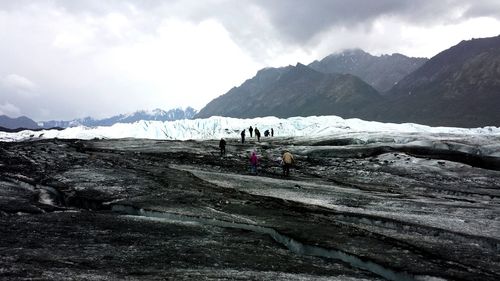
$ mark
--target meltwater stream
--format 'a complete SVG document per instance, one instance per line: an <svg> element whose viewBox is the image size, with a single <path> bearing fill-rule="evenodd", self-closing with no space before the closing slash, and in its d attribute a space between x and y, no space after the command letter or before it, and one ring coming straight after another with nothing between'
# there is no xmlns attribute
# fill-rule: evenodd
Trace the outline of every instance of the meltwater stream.
<svg viewBox="0 0 500 281"><path fill-rule="evenodd" d="M220 227L229 228L241 229L271 236L277 242L285 246L291 251L297 254L302 255L314 256L338 260L348 263L353 267L363 269L383 277L388 280L401 281L416 281L414 276L404 273L395 271L370 261L364 261L357 257L341 251L328 249L304 244L296 240L281 234L272 228L249 224L231 222L222 220L203 218L169 213L135 208L131 206L117 204L112 206L113 211L135 216L163 219L167 221L184 222L191 222Z"/></svg>

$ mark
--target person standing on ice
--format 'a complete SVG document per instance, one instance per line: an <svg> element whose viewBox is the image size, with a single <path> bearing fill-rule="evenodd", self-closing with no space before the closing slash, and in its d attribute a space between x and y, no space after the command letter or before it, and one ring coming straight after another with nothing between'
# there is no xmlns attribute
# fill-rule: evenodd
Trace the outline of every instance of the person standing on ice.
<svg viewBox="0 0 500 281"><path fill-rule="evenodd" d="M251 171L252 174L256 175L257 173L258 158L255 151L253 151L250 157Z"/></svg>
<svg viewBox="0 0 500 281"><path fill-rule="evenodd" d="M261 137L260 132L256 127L255 129L255 136L257 137L257 141L260 142L260 135Z"/></svg>
<svg viewBox="0 0 500 281"><path fill-rule="evenodd" d="M226 152L225 148L226 144L226 140L225 142L224 138L221 138L220 143L219 141L220 155L221 157L225 156Z"/></svg>
<svg viewBox="0 0 500 281"><path fill-rule="evenodd" d="M274 135L274 131L272 127L271 129L271 137L275 136Z"/></svg>
<svg viewBox="0 0 500 281"><path fill-rule="evenodd" d="M249 128L250 137L252 137L253 129L251 125Z"/></svg>
<svg viewBox="0 0 500 281"><path fill-rule="evenodd" d="M242 145L244 143L245 139L245 128L241 133L241 137Z"/></svg>
<svg viewBox="0 0 500 281"><path fill-rule="evenodd" d="M294 165L295 161L293 155L287 150L285 150L283 156L282 155L283 167L283 175L287 177L288 177L290 173L290 168Z"/></svg>

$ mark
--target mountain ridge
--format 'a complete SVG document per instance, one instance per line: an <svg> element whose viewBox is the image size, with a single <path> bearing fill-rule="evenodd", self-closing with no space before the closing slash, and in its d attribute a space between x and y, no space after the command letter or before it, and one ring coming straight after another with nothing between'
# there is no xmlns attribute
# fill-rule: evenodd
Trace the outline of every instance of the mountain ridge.
<svg viewBox="0 0 500 281"><path fill-rule="evenodd" d="M79 126L87 126L91 127L96 126L110 126L117 123L133 123L141 120L152 121L172 121L182 119L189 119L193 118L197 111L191 107L184 108L186 109L177 108L166 111L161 109L147 110L141 110L126 114L121 114L101 119L95 119L91 117L80 118L67 121L59 121L55 120L47 121L42 121L38 123L39 126L45 128L59 127L63 128Z"/></svg>
<svg viewBox="0 0 500 281"><path fill-rule="evenodd" d="M500 111L498 107L500 103L500 36L494 37L466 40L441 52L432 58L420 68L404 78L388 92L388 101L377 104L368 112L363 117L386 122L411 122L437 126L459 126L464 127L493 126L500 126Z"/></svg>
<svg viewBox="0 0 500 281"><path fill-rule="evenodd" d="M332 74L319 72L299 62L296 66L288 66L280 68L266 68L261 70L252 78L247 80L238 87L233 88L225 94L213 100L204 107L195 117L204 118L215 115L243 118L248 118L271 115L278 117L284 117L318 115L337 115L343 117L352 117L359 108L380 98L378 92L360 79L350 74Z"/></svg>
<svg viewBox="0 0 500 281"><path fill-rule="evenodd" d="M500 126L500 64L500 36L465 40L427 60L419 67L399 80L388 90L381 93L356 76L349 74L334 74L318 71L319 60L307 66L300 64L279 68L262 68L253 78L246 80L243 84L216 98L205 106L196 117L203 118L215 115L243 118L269 116L284 117L318 115L336 115L346 118L359 118L367 120L396 123L416 123L434 126L475 127L492 126ZM332 54L323 60L335 60L343 56L342 61L357 62L353 58L365 57L371 59L373 56L361 50L345 51L342 55ZM399 54L382 56L382 58L403 58L407 62L412 62L411 58ZM336 68L348 68L349 64L344 64ZM351 70L363 64L352 65ZM326 81L324 75L331 75Z"/></svg>
<svg viewBox="0 0 500 281"><path fill-rule="evenodd" d="M309 64L308 66L318 71L326 73L338 73L351 74L357 76L369 84L382 94L389 90L399 81L407 75L414 71L428 61L428 58L409 57L399 53L387 54L376 56L370 54L360 49L347 49L338 53L334 53L327 56L320 60L316 60Z"/></svg>
<svg viewBox="0 0 500 281"><path fill-rule="evenodd" d="M6 115L0 115L0 127L2 127L9 130L21 128L30 129L38 129L39 127L37 123L33 120L25 116L21 116L16 118L12 118Z"/></svg>

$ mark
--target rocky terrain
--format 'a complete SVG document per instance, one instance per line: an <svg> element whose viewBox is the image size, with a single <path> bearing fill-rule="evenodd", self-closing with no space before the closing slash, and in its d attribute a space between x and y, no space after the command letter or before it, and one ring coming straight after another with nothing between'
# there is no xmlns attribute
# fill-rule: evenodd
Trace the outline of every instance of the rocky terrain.
<svg viewBox="0 0 500 281"><path fill-rule="evenodd" d="M382 94L391 89L397 82L423 65L429 59L423 58L408 57L401 54L374 56L359 49L352 49L330 55L318 61L317 59L308 66L320 72L329 73L342 73L355 75L373 87Z"/></svg>
<svg viewBox="0 0 500 281"><path fill-rule="evenodd" d="M345 118L358 117L358 113L368 105L377 101L382 98L376 90L358 77L348 74L329 74L320 72L301 64L280 68L269 68L261 70L252 78L244 82L241 86L234 88L210 102L194 117L199 118L206 118L212 116L222 116L242 118L248 118L268 116L274 116L282 118L297 116L330 115L337 115Z"/></svg>
<svg viewBox="0 0 500 281"><path fill-rule="evenodd" d="M434 56L430 60L406 57L398 55L375 57L361 51L357 50L329 56L320 61L316 61L307 66L299 64L281 68L267 68L259 71L257 75L208 103L198 114L196 118L207 118L211 116L221 116L241 118L248 118L270 116L282 117L303 116L336 115L345 118L358 118L366 120L397 123L415 123L435 126L468 127L500 126L500 112L497 108L500 101L500 36L464 41Z"/></svg>
<svg viewBox="0 0 500 281"><path fill-rule="evenodd" d="M417 134L363 138L358 133L319 138L267 138L258 143L251 139L245 144L229 138L226 157L219 157L218 141L165 141L130 139L114 140L45 140L26 142L0 143L0 223L2 231L0 242L0 279L5 280L500 280L500 160L494 152L487 155L479 152L474 138L442 134L423 137ZM297 163L290 178L282 178L278 159L285 148L296 156ZM254 149L261 158L258 175L249 175L248 156ZM481 144L483 151L500 140L492 136Z"/></svg>
<svg viewBox="0 0 500 281"><path fill-rule="evenodd" d="M500 126L500 111L496 109L500 101L500 36L496 37L476 39L462 42L440 53L431 59L421 67L400 81L388 92L389 99L373 106L368 114L363 117L370 120L408 122L438 126L454 126L465 127Z"/></svg>

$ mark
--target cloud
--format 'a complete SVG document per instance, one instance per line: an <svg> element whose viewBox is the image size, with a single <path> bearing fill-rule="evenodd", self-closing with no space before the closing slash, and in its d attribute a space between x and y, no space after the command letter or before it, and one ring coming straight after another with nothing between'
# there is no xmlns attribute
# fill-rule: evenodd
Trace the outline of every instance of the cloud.
<svg viewBox="0 0 500 281"><path fill-rule="evenodd" d="M487 17L495 18L496 19L500 19L500 5L499 1L495 0L481 0L479 1L475 1L469 4L464 12L463 16L466 18Z"/></svg>
<svg viewBox="0 0 500 281"><path fill-rule="evenodd" d="M416 56L431 56L465 39L498 35L500 28L500 2L496 0L467 1L463 0L376 0L317 0L313 1L291 0L203 0L136 1L128 0L37 0L0 1L0 37L5 44L0 45L0 103L16 105L22 113L35 119L40 118L68 119L87 116L103 117L139 109L168 108L180 106L193 106L199 109L211 100L251 77L261 68L269 66L276 67L300 62L307 63L342 49L358 47L375 54L396 52Z"/></svg>
<svg viewBox="0 0 500 281"><path fill-rule="evenodd" d="M114 114L134 111L140 109L184 107L189 106L201 108L212 99L244 81L264 65L252 61L232 39L225 27L217 20L208 18L201 21L189 21L175 17L159 17L151 22L152 15L138 8L121 11L113 10L86 13L82 11L69 13L65 7L49 4L42 7L23 6L8 13L0 14L0 21L10 22L9 27L0 24L0 32L9 43L0 45L0 75L14 71L24 74L24 79L6 74L8 83L0 83L0 103L3 95L21 105L22 112L35 119L43 118L68 119L87 116L106 117ZM13 89L20 89L24 82L24 89L36 90L40 97L32 100L23 100L12 94ZM39 82L29 87L29 80ZM30 25L33 29L24 29Z"/></svg>
<svg viewBox="0 0 500 281"><path fill-rule="evenodd" d="M296 0L278 0L272 1L258 0L256 1L268 15L271 23L286 38L293 42L303 44L313 39L316 35L333 28L342 28L347 30L363 28L370 31L377 21L388 17L397 18L400 23L406 25L413 25L426 26L438 24L448 24L466 20L472 17L480 17L484 16L500 18L500 2L495 0L479 0L474 2L462 0L445 0L441 1L429 0L414 1L410 0L379 0L375 1L363 0L346 1L342 0L318 0L311 2Z"/></svg>
<svg viewBox="0 0 500 281"><path fill-rule="evenodd" d="M5 88L9 91L13 91L24 96L32 96L36 94L37 85L33 82L29 80L29 79L20 75L14 74L9 74L1 80L1 82Z"/></svg>
<svg viewBox="0 0 500 281"><path fill-rule="evenodd" d="M0 115L6 115L10 117L17 117L21 115L21 110L16 106L8 102L6 102L2 104L0 102Z"/></svg>

